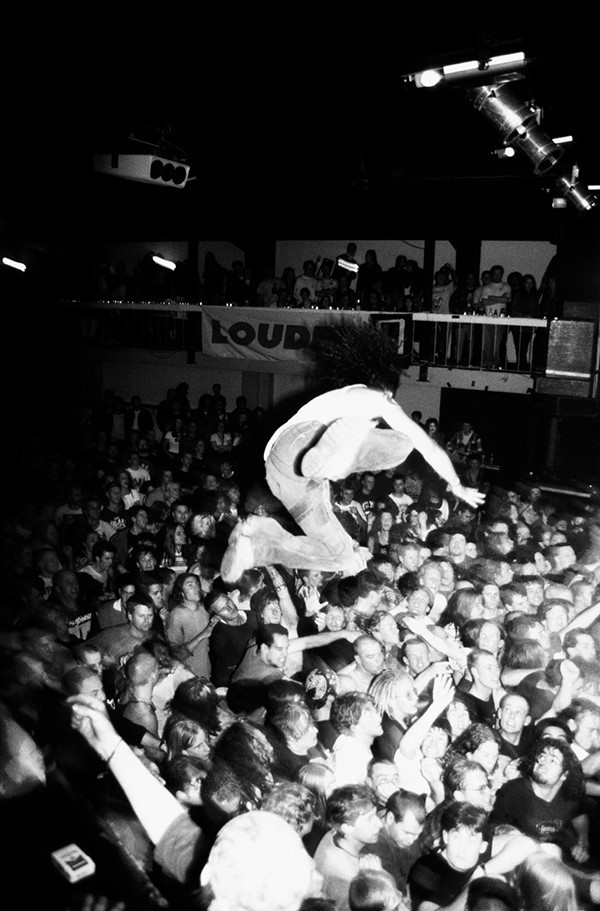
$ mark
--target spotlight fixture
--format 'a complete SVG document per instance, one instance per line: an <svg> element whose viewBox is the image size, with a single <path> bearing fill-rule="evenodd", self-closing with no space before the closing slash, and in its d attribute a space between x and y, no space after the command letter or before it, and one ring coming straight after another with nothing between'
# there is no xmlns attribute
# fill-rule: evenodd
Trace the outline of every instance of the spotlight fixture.
<svg viewBox="0 0 600 911"><path fill-rule="evenodd" d="M419 88L428 88L433 87L443 80L443 73L439 70L430 69L414 75L415 85Z"/></svg>
<svg viewBox="0 0 600 911"><path fill-rule="evenodd" d="M550 170L556 164L563 154L563 149L551 140L539 126L536 119L536 109L522 101L510 91L506 84L495 86L482 86L468 91L467 94L476 109L486 116L502 134L505 145L515 146L525 153L535 164L535 174L542 174Z"/></svg>
<svg viewBox="0 0 600 911"><path fill-rule="evenodd" d="M413 80L417 88L431 88L442 82L469 82L473 84L492 84L500 78L504 81L514 78L518 78L518 71L526 65L525 55L522 51L508 54L498 55L443 65L440 67L409 75L408 78Z"/></svg>
<svg viewBox="0 0 600 911"><path fill-rule="evenodd" d="M511 158L515 156L515 150L510 146L509 146L495 150L492 154L499 158Z"/></svg>
<svg viewBox="0 0 600 911"><path fill-rule="evenodd" d="M153 154L103 154L94 156L94 170L98 173L119 177L129 180L162 186L183 189L189 177L190 166L179 161L169 159Z"/></svg>
<svg viewBox="0 0 600 911"><path fill-rule="evenodd" d="M596 206L596 198L589 193L589 189L578 179L578 168L574 167L571 178L563 174L557 181L557 185L566 200L570 201L575 207L581 211L588 211Z"/></svg>

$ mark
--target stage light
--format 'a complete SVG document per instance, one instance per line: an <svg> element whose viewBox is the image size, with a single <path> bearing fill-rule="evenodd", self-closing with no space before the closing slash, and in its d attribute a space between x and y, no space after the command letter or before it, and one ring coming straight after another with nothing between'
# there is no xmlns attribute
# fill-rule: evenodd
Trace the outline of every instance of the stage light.
<svg viewBox="0 0 600 911"><path fill-rule="evenodd" d="M535 108L528 105L519 99L504 84L497 86L482 86L471 90L467 93L476 109L486 116L502 134L505 145L517 146L534 162L536 174L542 174L554 167L562 155L564 150L553 142L537 124Z"/></svg>
<svg viewBox="0 0 600 911"><path fill-rule="evenodd" d="M176 263L165 259L156 255L152 255L152 261L156 264L164 268L174 271L176 268Z"/></svg>
<svg viewBox="0 0 600 911"><path fill-rule="evenodd" d="M584 184L578 181L576 174L569 179L566 175L561 176L557 181L557 185L567 200L571 202L575 207L581 211L588 211L596 206L596 201L595 197L589 195L589 190Z"/></svg>
<svg viewBox="0 0 600 911"><path fill-rule="evenodd" d="M7 257L2 257L2 264L6 266L22 272L25 272L27 268L25 264L18 261L13 260Z"/></svg>
<svg viewBox="0 0 600 911"><path fill-rule="evenodd" d="M510 146L495 150L492 154L496 155L499 158L511 158L515 156L515 150Z"/></svg>
<svg viewBox="0 0 600 911"><path fill-rule="evenodd" d="M442 79L448 83L457 82L476 84L490 84L498 81L499 77L504 77L504 81L518 77L517 72L526 65L525 55L522 51L508 54L498 55L443 65L440 69L431 69L409 75L408 79L413 79L418 88L424 87L428 88L437 85Z"/></svg>
<svg viewBox="0 0 600 911"><path fill-rule="evenodd" d="M489 60L489 66L502 66L515 63L525 63L525 55L522 51L508 54L492 56Z"/></svg>
<svg viewBox="0 0 600 911"><path fill-rule="evenodd" d="M480 69L480 64L478 60L473 60L455 64L447 65L442 68L443 73L445 77L461 73L476 71Z"/></svg>
<svg viewBox="0 0 600 911"><path fill-rule="evenodd" d="M190 166L179 161L171 160L152 154L108 154L106 155L94 155L94 169L99 173L123 178L129 180L183 189L188 179Z"/></svg>
<svg viewBox="0 0 600 911"><path fill-rule="evenodd" d="M415 75L415 83L418 88L423 87L429 88L435 86L442 80L443 76L441 71L431 69Z"/></svg>

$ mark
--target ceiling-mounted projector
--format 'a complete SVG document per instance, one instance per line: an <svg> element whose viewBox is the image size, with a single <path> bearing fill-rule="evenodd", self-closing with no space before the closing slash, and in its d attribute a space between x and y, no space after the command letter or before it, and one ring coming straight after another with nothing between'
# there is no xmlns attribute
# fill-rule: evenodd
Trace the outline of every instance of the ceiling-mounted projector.
<svg viewBox="0 0 600 911"><path fill-rule="evenodd" d="M184 188L189 176L190 166L177 161L171 160L152 154L101 154L94 156L94 168L96 172L120 177L124 179L158 185Z"/></svg>

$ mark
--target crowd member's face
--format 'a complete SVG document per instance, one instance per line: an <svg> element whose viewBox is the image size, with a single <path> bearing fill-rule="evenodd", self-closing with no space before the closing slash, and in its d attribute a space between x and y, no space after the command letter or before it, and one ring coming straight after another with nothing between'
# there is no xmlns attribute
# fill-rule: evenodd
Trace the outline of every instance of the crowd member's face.
<svg viewBox="0 0 600 911"><path fill-rule="evenodd" d="M100 675L94 675L94 676L84 680L80 683L78 693L84 695L91 696L105 702L106 700L106 696Z"/></svg>
<svg viewBox="0 0 600 911"><path fill-rule="evenodd" d="M323 576L321 571L313 570L308 572L303 576L302 580L305 585L310 588L317 588L321 585L323 581Z"/></svg>
<svg viewBox="0 0 600 911"><path fill-rule="evenodd" d="M364 493L369 494L373 491L375 484L375 477L372 475L365 475L361 482L361 488Z"/></svg>
<svg viewBox="0 0 600 911"><path fill-rule="evenodd" d="M380 621L378 631L379 637L383 643L393 645L399 644L399 632L398 627L392 615L387 613Z"/></svg>
<svg viewBox="0 0 600 911"><path fill-rule="evenodd" d="M535 581L536 582L529 582L525 583L527 592L527 600L532 607L537 608L544 601L544 592L543 583Z"/></svg>
<svg viewBox="0 0 600 911"><path fill-rule="evenodd" d="M546 749L542 750L534 764L532 776L534 782L541 786L553 787L560 782L564 775L564 762L562 754L556 749L549 747Z"/></svg>
<svg viewBox="0 0 600 911"><path fill-rule="evenodd" d="M424 824L418 820L411 811L407 811L403 819L396 822L392 813L388 813L386 817L386 828L388 833L399 848L407 848L414 844L421 834L423 830Z"/></svg>
<svg viewBox="0 0 600 911"><path fill-rule="evenodd" d="M409 677L403 677L398 683L396 687L396 693L393 699L391 708L392 708L394 717L400 719L414 715L417 711L418 699L418 695L413 680Z"/></svg>
<svg viewBox="0 0 600 911"><path fill-rule="evenodd" d="M141 571L146 572L152 572L156 567L156 559L154 555L151 551L145 551L139 555L137 562L139 567Z"/></svg>
<svg viewBox="0 0 600 911"><path fill-rule="evenodd" d="M377 814L377 810L374 806L372 809L358 816L353 824L344 824L342 827L342 832L362 844L373 844L377 841L380 830L382 826L382 822Z"/></svg>
<svg viewBox="0 0 600 911"><path fill-rule="evenodd" d="M65 598L72 600L76 600L79 595L79 585L76 574L67 570L66 572L62 573L58 585L59 593Z"/></svg>
<svg viewBox="0 0 600 911"><path fill-rule="evenodd" d="M371 785L381 803L385 803L391 795L400 788L400 778L398 770L394 762L384 761L374 763L371 769L370 780Z"/></svg>
<svg viewBox="0 0 600 911"><path fill-rule="evenodd" d="M410 643L406 645L404 653L404 663L408 669L412 676L416 676L426 669L431 663L428 646L425 642L419 642Z"/></svg>
<svg viewBox="0 0 600 911"><path fill-rule="evenodd" d="M99 676L102 674L103 668L102 655L99 650L94 649L93 651L86 652L83 654L82 661L84 666L92 668Z"/></svg>
<svg viewBox="0 0 600 911"><path fill-rule="evenodd" d="M159 610L163 607L164 602L162 586L158 583L155 583L150 586L148 590L148 594L152 601L156 609Z"/></svg>
<svg viewBox="0 0 600 911"><path fill-rule="evenodd" d="M511 583L513 579L513 572L510 566L507 562L502 561L498 567L497 576L495 580L497 585L500 586Z"/></svg>
<svg viewBox="0 0 600 911"><path fill-rule="evenodd" d="M122 605L125 606L130 598L135 592L135 587L131 584L127 584L120 588L119 589L119 595L121 599Z"/></svg>
<svg viewBox="0 0 600 911"><path fill-rule="evenodd" d="M401 560L402 566L409 572L414 572L418 570L420 563L420 555L418 547L407 547L402 555Z"/></svg>
<svg viewBox="0 0 600 911"><path fill-rule="evenodd" d="M498 661L493 655L482 655L476 662L472 669L472 676L483 686L492 689L496 689L500 683L500 673Z"/></svg>
<svg viewBox="0 0 600 911"><path fill-rule="evenodd" d="M407 612L413 616L419 617L423 617L427 615L429 611L431 603L431 596L429 591L423 587L410 593L407 600Z"/></svg>
<svg viewBox="0 0 600 911"><path fill-rule="evenodd" d="M466 538L463 534L455 533L450 536L448 546L448 550L451 557L461 557L465 555L466 543Z"/></svg>
<svg viewBox="0 0 600 911"><path fill-rule="evenodd" d="M354 726L354 733L361 734L374 738L380 736L383 732L381 721L381 715L377 707L373 704L367 703L364 707L358 723Z"/></svg>
<svg viewBox="0 0 600 911"><path fill-rule="evenodd" d="M185 600L193 602L199 601L201 595L199 579L195 576L188 576L182 584L182 590Z"/></svg>
<svg viewBox="0 0 600 911"><path fill-rule="evenodd" d="M491 810L493 803L493 793L489 783L488 777L483 768L468 771L464 776L461 789L455 793L455 797L487 811Z"/></svg>
<svg viewBox="0 0 600 911"><path fill-rule="evenodd" d="M133 523L138 531L142 531L146 529L148 524L148 513L144 510L140 510L138 514L134 518Z"/></svg>
<svg viewBox="0 0 600 911"><path fill-rule="evenodd" d="M329 631L337 632L343 629L345 624L345 615L343 609L334 606L329 608L326 615L326 626Z"/></svg>
<svg viewBox="0 0 600 911"><path fill-rule="evenodd" d="M205 759L208 757L210 750L210 745L206 733L203 729L199 729L193 744L185 749L185 754L201 759Z"/></svg>
<svg viewBox="0 0 600 911"><path fill-rule="evenodd" d="M186 505L182 504L178 504L173 511L173 518L175 523L184 527L191 515L191 511Z"/></svg>
<svg viewBox="0 0 600 911"><path fill-rule="evenodd" d="M584 750L588 752L596 752L600 747L600 718L594 713L583 713L576 722L574 741Z"/></svg>
<svg viewBox="0 0 600 911"><path fill-rule="evenodd" d="M133 608L130 619L132 629L145 634L149 632L152 626L154 615L153 609L145 605L139 604Z"/></svg>
<svg viewBox="0 0 600 911"><path fill-rule="evenodd" d="M238 616L238 610L232 599L224 595L215 600L211 610L225 623L229 625L235 622Z"/></svg>
<svg viewBox="0 0 600 911"><path fill-rule="evenodd" d="M264 623L275 624L281 623L282 617L282 611L278 602L270 601L265 604L262 613L262 619Z"/></svg>
<svg viewBox="0 0 600 911"><path fill-rule="evenodd" d="M276 633L273 638L273 643L269 646L265 645L261 646L261 656L266 664L277 669L282 669L285 665L287 658L289 647L289 641L288 637L281 634Z"/></svg>
<svg viewBox="0 0 600 911"><path fill-rule="evenodd" d="M357 664L368 674L375 676L383 671L385 659L384 652L381 644L375 641L371 642L369 641L360 645L358 653L356 657Z"/></svg>
<svg viewBox="0 0 600 911"><path fill-rule="evenodd" d="M484 585L482 591L482 596L484 608L484 611L492 612L494 617L500 605L500 592L498 586L493 583L489 583Z"/></svg>
<svg viewBox="0 0 600 911"><path fill-rule="evenodd" d="M523 698L515 694L505 696L498 712L498 716L500 731L505 734L514 735L520 733L529 719L529 709L527 701Z"/></svg>
<svg viewBox="0 0 600 911"><path fill-rule="evenodd" d="M501 634L499 628L493 623L484 623L481 628L477 643L478 647L490 652L496 656L498 653L502 640Z"/></svg>
<svg viewBox="0 0 600 911"><path fill-rule="evenodd" d="M492 773L497 763L499 754L499 745L493 740L486 740L478 746L476 750L466 755L474 761L479 762L488 774Z"/></svg>
<svg viewBox="0 0 600 911"><path fill-rule="evenodd" d="M447 710L446 715L452 731L453 738L455 738L470 726L471 720L468 710L461 701L455 701L450 704Z"/></svg>
<svg viewBox="0 0 600 911"><path fill-rule="evenodd" d="M465 871L477 866L481 852L486 848L482 833L476 832L465 826L461 826L448 832L442 832L444 847L443 853L449 865L454 869L460 871Z"/></svg>
<svg viewBox="0 0 600 911"><path fill-rule="evenodd" d="M546 614L545 621L546 629L551 633L560 631L566 626L569 620L567 610L561 606L555 606Z"/></svg>
<svg viewBox="0 0 600 911"><path fill-rule="evenodd" d="M419 583L429 590L432 596L435 596L439 590L442 580L442 575L441 571L437 565L429 564L431 565L423 567L419 575Z"/></svg>
<svg viewBox="0 0 600 911"><path fill-rule="evenodd" d="M441 728L434 725L425 736L421 747L423 755L427 758L431 758L438 759L442 757L447 749L449 744L449 740L447 732Z"/></svg>
<svg viewBox="0 0 600 911"><path fill-rule="evenodd" d="M592 636L587 634L582 634L577 637L575 646L568 649L568 655L570 658L579 657L587 661L591 661L596 660L597 652L595 642Z"/></svg>

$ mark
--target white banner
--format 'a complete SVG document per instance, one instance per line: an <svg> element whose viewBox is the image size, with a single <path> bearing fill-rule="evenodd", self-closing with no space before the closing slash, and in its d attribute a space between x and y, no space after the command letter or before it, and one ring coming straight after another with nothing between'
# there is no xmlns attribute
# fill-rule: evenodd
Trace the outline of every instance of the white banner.
<svg viewBox="0 0 600 911"><path fill-rule="evenodd" d="M347 321L367 322L372 314L354 311L345 311L244 308L202 306L202 351L205 355L217 357L245 358L288 362L292 360L305 363L309 360L311 344L319 338L319 333L332 326L338 326Z"/></svg>

